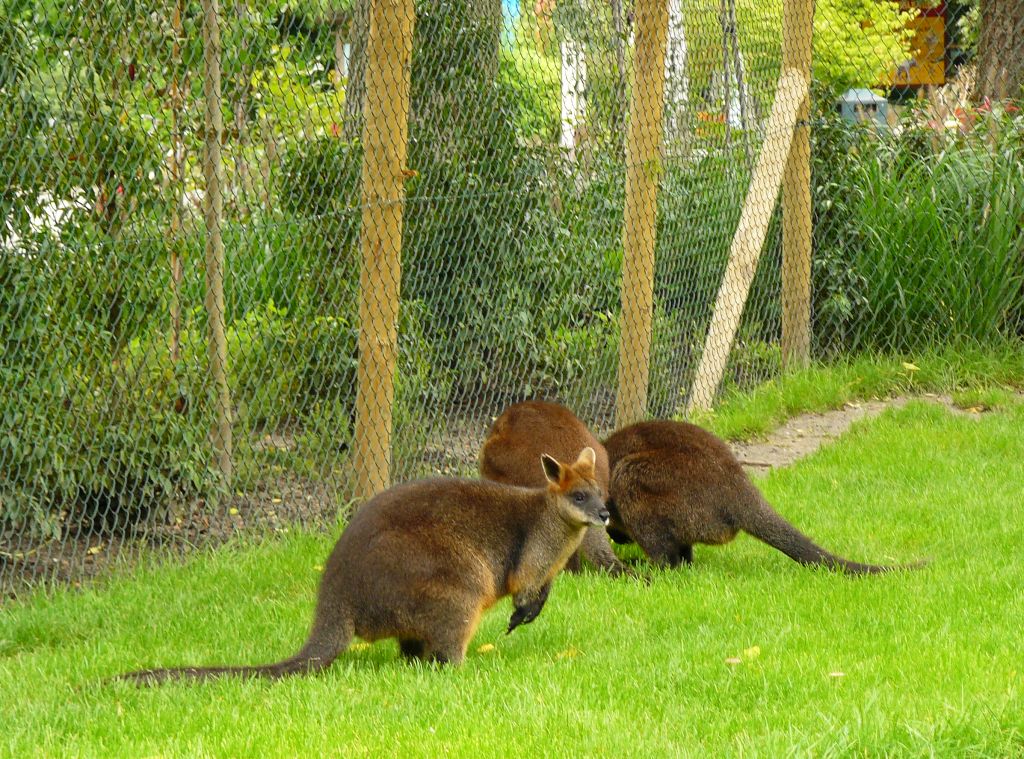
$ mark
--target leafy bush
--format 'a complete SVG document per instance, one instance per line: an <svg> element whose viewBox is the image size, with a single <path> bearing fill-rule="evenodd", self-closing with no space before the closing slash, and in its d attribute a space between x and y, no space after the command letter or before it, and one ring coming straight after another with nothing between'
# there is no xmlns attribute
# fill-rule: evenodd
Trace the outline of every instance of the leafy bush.
<svg viewBox="0 0 1024 759"><path fill-rule="evenodd" d="M215 494L221 481L210 465L206 437L209 427L197 412L181 405L176 377L142 371L132 360L103 368L93 363L89 369L61 363L67 352L57 350L27 372L25 366L3 369L4 380L18 381L22 392L4 395L0 403L7 433L0 441L0 458L5 462L5 474L0 480L0 524L44 536L55 536L66 530L123 530L171 503Z"/></svg>
<svg viewBox="0 0 1024 759"><path fill-rule="evenodd" d="M325 137L310 141L301 141L291 144L282 160L280 173L278 195L282 210L288 215L320 217L344 214L360 207L362 150L358 142L347 142L336 137Z"/></svg>

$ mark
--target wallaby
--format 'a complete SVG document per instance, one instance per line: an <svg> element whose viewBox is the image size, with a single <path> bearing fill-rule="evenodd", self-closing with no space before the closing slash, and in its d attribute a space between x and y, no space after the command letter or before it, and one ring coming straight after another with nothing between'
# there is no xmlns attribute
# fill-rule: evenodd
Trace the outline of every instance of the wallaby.
<svg viewBox="0 0 1024 759"><path fill-rule="evenodd" d="M480 452L479 465L481 477L499 482L534 488L542 483L543 475L533 463L540 454L546 452L560 459L570 460L587 446L596 452L595 478L607 498L609 483L608 457L604 448L583 422L564 406L553 402L532 400L513 404L503 411L494 422ZM598 568L615 575L632 572L616 557L604 527L595 526L588 529L580 548L567 563L567 571L579 572L581 555Z"/></svg>
<svg viewBox="0 0 1024 759"><path fill-rule="evenodd" d="M397 637L403 657L460 664L483 612L507 595L513 596L514 607L507 632L535 619L545 604L553 579L580 544L587 526L605 524L609 515L594 472L595 451L583 449L573 465L566 465L547 455L540 457L547 486L531 489L469 479L430 479L395 486L375 496L356 512L334 547L323 572L311 633L299 652L283 661L261 666L189 667L135 671L119 677L141 683L183 678L200 679L224 675L278 677L324 671L357 635L367 641Z"/></svg>
<svg viewBox="0 0 1024 759"><path fill-rule="evenodd" d="M741 530L774 547L802 565L818 565L851 574L876 573L901 568L852 562L826 551L780 516L764 499L728 446L713 434L689 422L651 421L630 425L612 434L604 443L612 466L608 507L612 515L607 532L619 543L636 542L654 562L671 566L693 562L693 544L721 545L732 541Z"/></svg>

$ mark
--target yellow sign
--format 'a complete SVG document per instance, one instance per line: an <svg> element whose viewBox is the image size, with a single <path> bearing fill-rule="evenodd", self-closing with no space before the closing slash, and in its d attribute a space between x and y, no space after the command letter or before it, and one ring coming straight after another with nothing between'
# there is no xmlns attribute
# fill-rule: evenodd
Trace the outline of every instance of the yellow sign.
<svg viewBox="0 0 1024 759"><path fill-rule="evenodd" d="M939 15L920 15L907 23L907 27L915 32L911 42L911 59L897 66L892 75L893 86L913 86L940 85L945 83L945 18Z"/></svg>

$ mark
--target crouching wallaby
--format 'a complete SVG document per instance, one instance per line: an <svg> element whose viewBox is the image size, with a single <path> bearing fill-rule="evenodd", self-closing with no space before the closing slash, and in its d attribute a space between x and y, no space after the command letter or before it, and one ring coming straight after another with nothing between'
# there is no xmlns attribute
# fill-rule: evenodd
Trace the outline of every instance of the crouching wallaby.
<svg viewBox="0 0 1024 759"><path fill-rule="evenodd" d="M546 452L562 460L570 460L587 446L596 452L595 477L606 498L609 482L608 458L604 448L582 421L567 408L557 403L533 400L512 404L494 422L484 443L479 458L481 477L499 482L528 487L543 485L543 475L534 464L538 456ZM570 558L566 568L572 572L579 571L581 555L598 568L616 575L631 572L615 555L604 527L595 526L588 529L579 550Z"/></svg>
<svg viewBox="0 0 1024 759"><path fill-rule="evenodd" d="M372 498L356 513L334 547L323 573L312 629L302 650L281 662L259 666L191 667L137 671L120 676L141 683L183 678L200 679L224 675L277 677L323 671L358 636L368 641L397 637L403 656L459 665L484 611L509 594L515 603L507 632L538 617L554 579L580 544L587 526L604 524L608 518L602 491L594 477L595 450L585 448L571 466L544 455L541 460L546 486L534 490L475 480L433 479L395 486Z"/></svg>
<svg viewBox="0 0 1024 759"><path fill-rule="evenodd" d="M611 468L609 511L613 514L607 531L617 543L636 542L654 562L672 566L693 562L692 545L697 544L721 545L730 542L740 530L746 532L802 564L822 566L852 574L875 573L903 568L852 562L824 550L780 516L762 496L728 446L713 434L693 424L669 421L649 421L628 426L614 433L605 442Z"/></svg>

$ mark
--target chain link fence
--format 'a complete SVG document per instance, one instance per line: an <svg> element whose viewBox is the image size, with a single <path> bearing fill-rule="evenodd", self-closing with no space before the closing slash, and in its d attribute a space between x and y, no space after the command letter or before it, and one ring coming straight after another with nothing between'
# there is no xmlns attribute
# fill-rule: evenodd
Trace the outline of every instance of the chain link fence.
<svg viewBox="0 0 1024 759"><path fill-rule="evenodd" d="M118 559L186 550L234 536L333 525L355 499L390 481L435 474L474 475L478 448L492 419L510 402L538 396L563 401L602 434L636 416L684 415L730 388L749 389L793 365L872 352L907 354L965 340L989 345L1024 332L1020 83L1022 4L807 0L292 0L288 2L0 0L0 586L5 595L41 581L78 582Z"/></svg>

